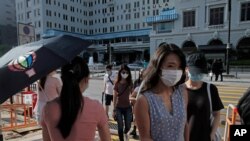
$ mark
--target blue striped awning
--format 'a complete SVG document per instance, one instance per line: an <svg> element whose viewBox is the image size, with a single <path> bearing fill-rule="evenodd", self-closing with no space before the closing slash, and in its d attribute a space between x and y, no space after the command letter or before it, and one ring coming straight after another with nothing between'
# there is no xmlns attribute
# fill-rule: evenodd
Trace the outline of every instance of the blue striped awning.
<svg viewBox="0 0 250 141"><path fill-rule="evenodd" d="M151 30L151 28L149 29L135 30L129 31L119 32L104 34L95 35L93 36L96 40L107 39L111 39L125 37L133 37L140 36L149 35L149 34Z"/></svg>
<svg viewBox="0 0 250 141"><path fill-rule="evenodd" d="M162 11L160 14L160 15L155 16L151 17L147 17L146 20L146 21L149 25L149 23L154 23L168 21L172 21L178 19L178 14L177 14L175 9L173 8L174 9L166 10Z"/></svg>
<svg viewBox="0 0 250 141"><path fill-rule="evenodd" d="M74 33L67 32L51 29L47 30L43 35L42 37L45 38L47 38L60 35L63 34L74 36L84 39L90 40L94 40L111 39L125 37L131 37L142 36L149 35L151 28L149 28L147 29L135 30L119 32L110 33L104 34L90 35L86 35Z"/></svg>

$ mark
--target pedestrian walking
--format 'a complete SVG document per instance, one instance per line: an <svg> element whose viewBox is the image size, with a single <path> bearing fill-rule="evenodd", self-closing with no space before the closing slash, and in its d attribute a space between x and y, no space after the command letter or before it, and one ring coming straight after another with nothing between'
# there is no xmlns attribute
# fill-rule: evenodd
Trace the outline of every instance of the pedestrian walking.
<svg viewBox="0 0 250 141"><path fill-rule="evenodd" d="M61 72L61 76L63 84L61 93L59 97L51 101L46 104L43 110L43 122L42 120L43 140L46 141L54 140L59 141L93 141L95 136L96 129L98 129L101 140L106 141L110 141L110 134L108 126L108 120L103 107L97 100L93 100L85 96L82 96L82 93L88 88L89 80L89 69L86 63L84 63L83 58L77 57L68 64L62 67Z"/></svg>
<svg viewBox="0 0 250 141"><path fill-rule="evenodd" d="M223 73L224 69L222 59L218 59L218 68L219 66L218 75L220 76L220 80L223 81Z"/></svg>
<svg viewBox="0 0 250 141"><path fill-rule="evenodd" d="M203 77L208 73L207 66L207 62L203 53L196 52L189 55L187 59L187 67L188 79L185 84L187 88L188 94L188 121L190 133L190 141L216 141L220 140L221 141L221 137L218 133L218 128L220 120L220 110L224 108L224 107L218 93L218 90L216 86L212 84L209 84L203 81Z"/></svg>
<svg viewBox="0 0 250 141"><path fill-rule="evenodd" d="M59 97L61 90L62 86L62 82L60 78L56 76L56 71L53 71L46 76L41 78L38 83L39 90L38 93L38 97L36 105L34 110L35 112L35 116L38 123L39 125L42 120L41 117L43 108L47 102L48 102L58 97Z"/></svg>
<svg viewBox="0 0 250 141"><path fill-rule="evenodd" d="M118 73L117 81L115 82L114 91L114 97L113 101L114 106L113 115L114 119L116 119L118 126L118 133L120 141L124 141L124 137L125 135L125 140L128 140L128 133L131 127L132 117L132 109L131 107L129 98L133 90L133 85L130 68L126 65L123 64L119 70ZM125 124L125 129L124 127Z"/></svg>
<svg viewBox="0 0 250 141"><path fill-rule="evenodd" d="M109 106L111 105L111 101L113 101L113 93L114 83L116 76L115 72L112 71L112 65L107 65L106 68L106 74L104 76L104 89L103 96L105 96L105 108L106 114L109 118Z"/></svg>
<svg viewBox="0 0 250 141"><path fill-rule="evenodd" d="M187 94L186 89L184 84L186 76L185 74L186 62L185 56L178 46L173 44L161 43L154 54L150 61L149 65L145 71L145 74L143 80L143 85L139 96L135 104L135 116L137 125L139 130L140 140L147 141L181 141L188 140L188 129L186 117L187 99Z"/></svg>
<svg viewBox="0 0 250 141"><path fill-rule="evenodd" d="M212 65L212 72L215 76L215 81L217 81L220 73L220 68L221 70L220 66L219 61L218 59L215 59ZM211 82L212 80L213 75L211 78Z"/></svg>
<svg viewBox="0 0 250 141"><path fill-rule="evenodd" d="M141 69L139 73L139 75L138 80L137 78L134 82L134 90L130 97L131 104L132 106L132 111L134 115L134 106L136 102L137 92L138 94L139 88L143 79L143 75L144 69ZM136 131L137 127L135 120L135 118L133 118L133 120L134 124L133 129L130 133L130 135L132 135L134 139L138 139L140 137L138 136Z"/></svg>

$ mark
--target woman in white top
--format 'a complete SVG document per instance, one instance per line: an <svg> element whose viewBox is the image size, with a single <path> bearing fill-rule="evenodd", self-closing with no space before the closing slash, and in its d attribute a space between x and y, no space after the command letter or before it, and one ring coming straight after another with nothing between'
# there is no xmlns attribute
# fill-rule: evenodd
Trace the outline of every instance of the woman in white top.
<svg viewBox="0 0 250 141"><path fill-rule="evenodd" d="M35 110L36 119L40 125L41 120L41 116L42 110L44 106L47 102L52 100L58 97L61 91L62 85L61 79L60 78L56 76L56 71L53 71L46 76L40 79L39 84L39 91L38 98Z"/></svg>

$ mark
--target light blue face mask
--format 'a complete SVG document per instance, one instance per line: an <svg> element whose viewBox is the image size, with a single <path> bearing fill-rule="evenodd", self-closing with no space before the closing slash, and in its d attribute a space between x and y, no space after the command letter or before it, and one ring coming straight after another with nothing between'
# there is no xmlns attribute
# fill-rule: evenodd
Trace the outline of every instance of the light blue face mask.
<svg viewBox="0 0 250 141"><path fill-rule="evenodd" d="M188 77L193 81L199 81L203 80L204 76L204 74L200 73L194 74L190 74L192 73L188 72Z"/></svg>

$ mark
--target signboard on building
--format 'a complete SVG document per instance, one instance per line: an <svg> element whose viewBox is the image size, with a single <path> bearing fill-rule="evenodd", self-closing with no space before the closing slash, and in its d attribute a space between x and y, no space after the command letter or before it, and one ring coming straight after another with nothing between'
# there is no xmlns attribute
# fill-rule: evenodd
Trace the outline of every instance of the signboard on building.
<svg viewBox="0 0 250 141"><path fill-rule="evenodd" d="M28 43L35 41L35 30L34 26L26 24L20 23L18 23L18 44L20 45Z"/></svg>

